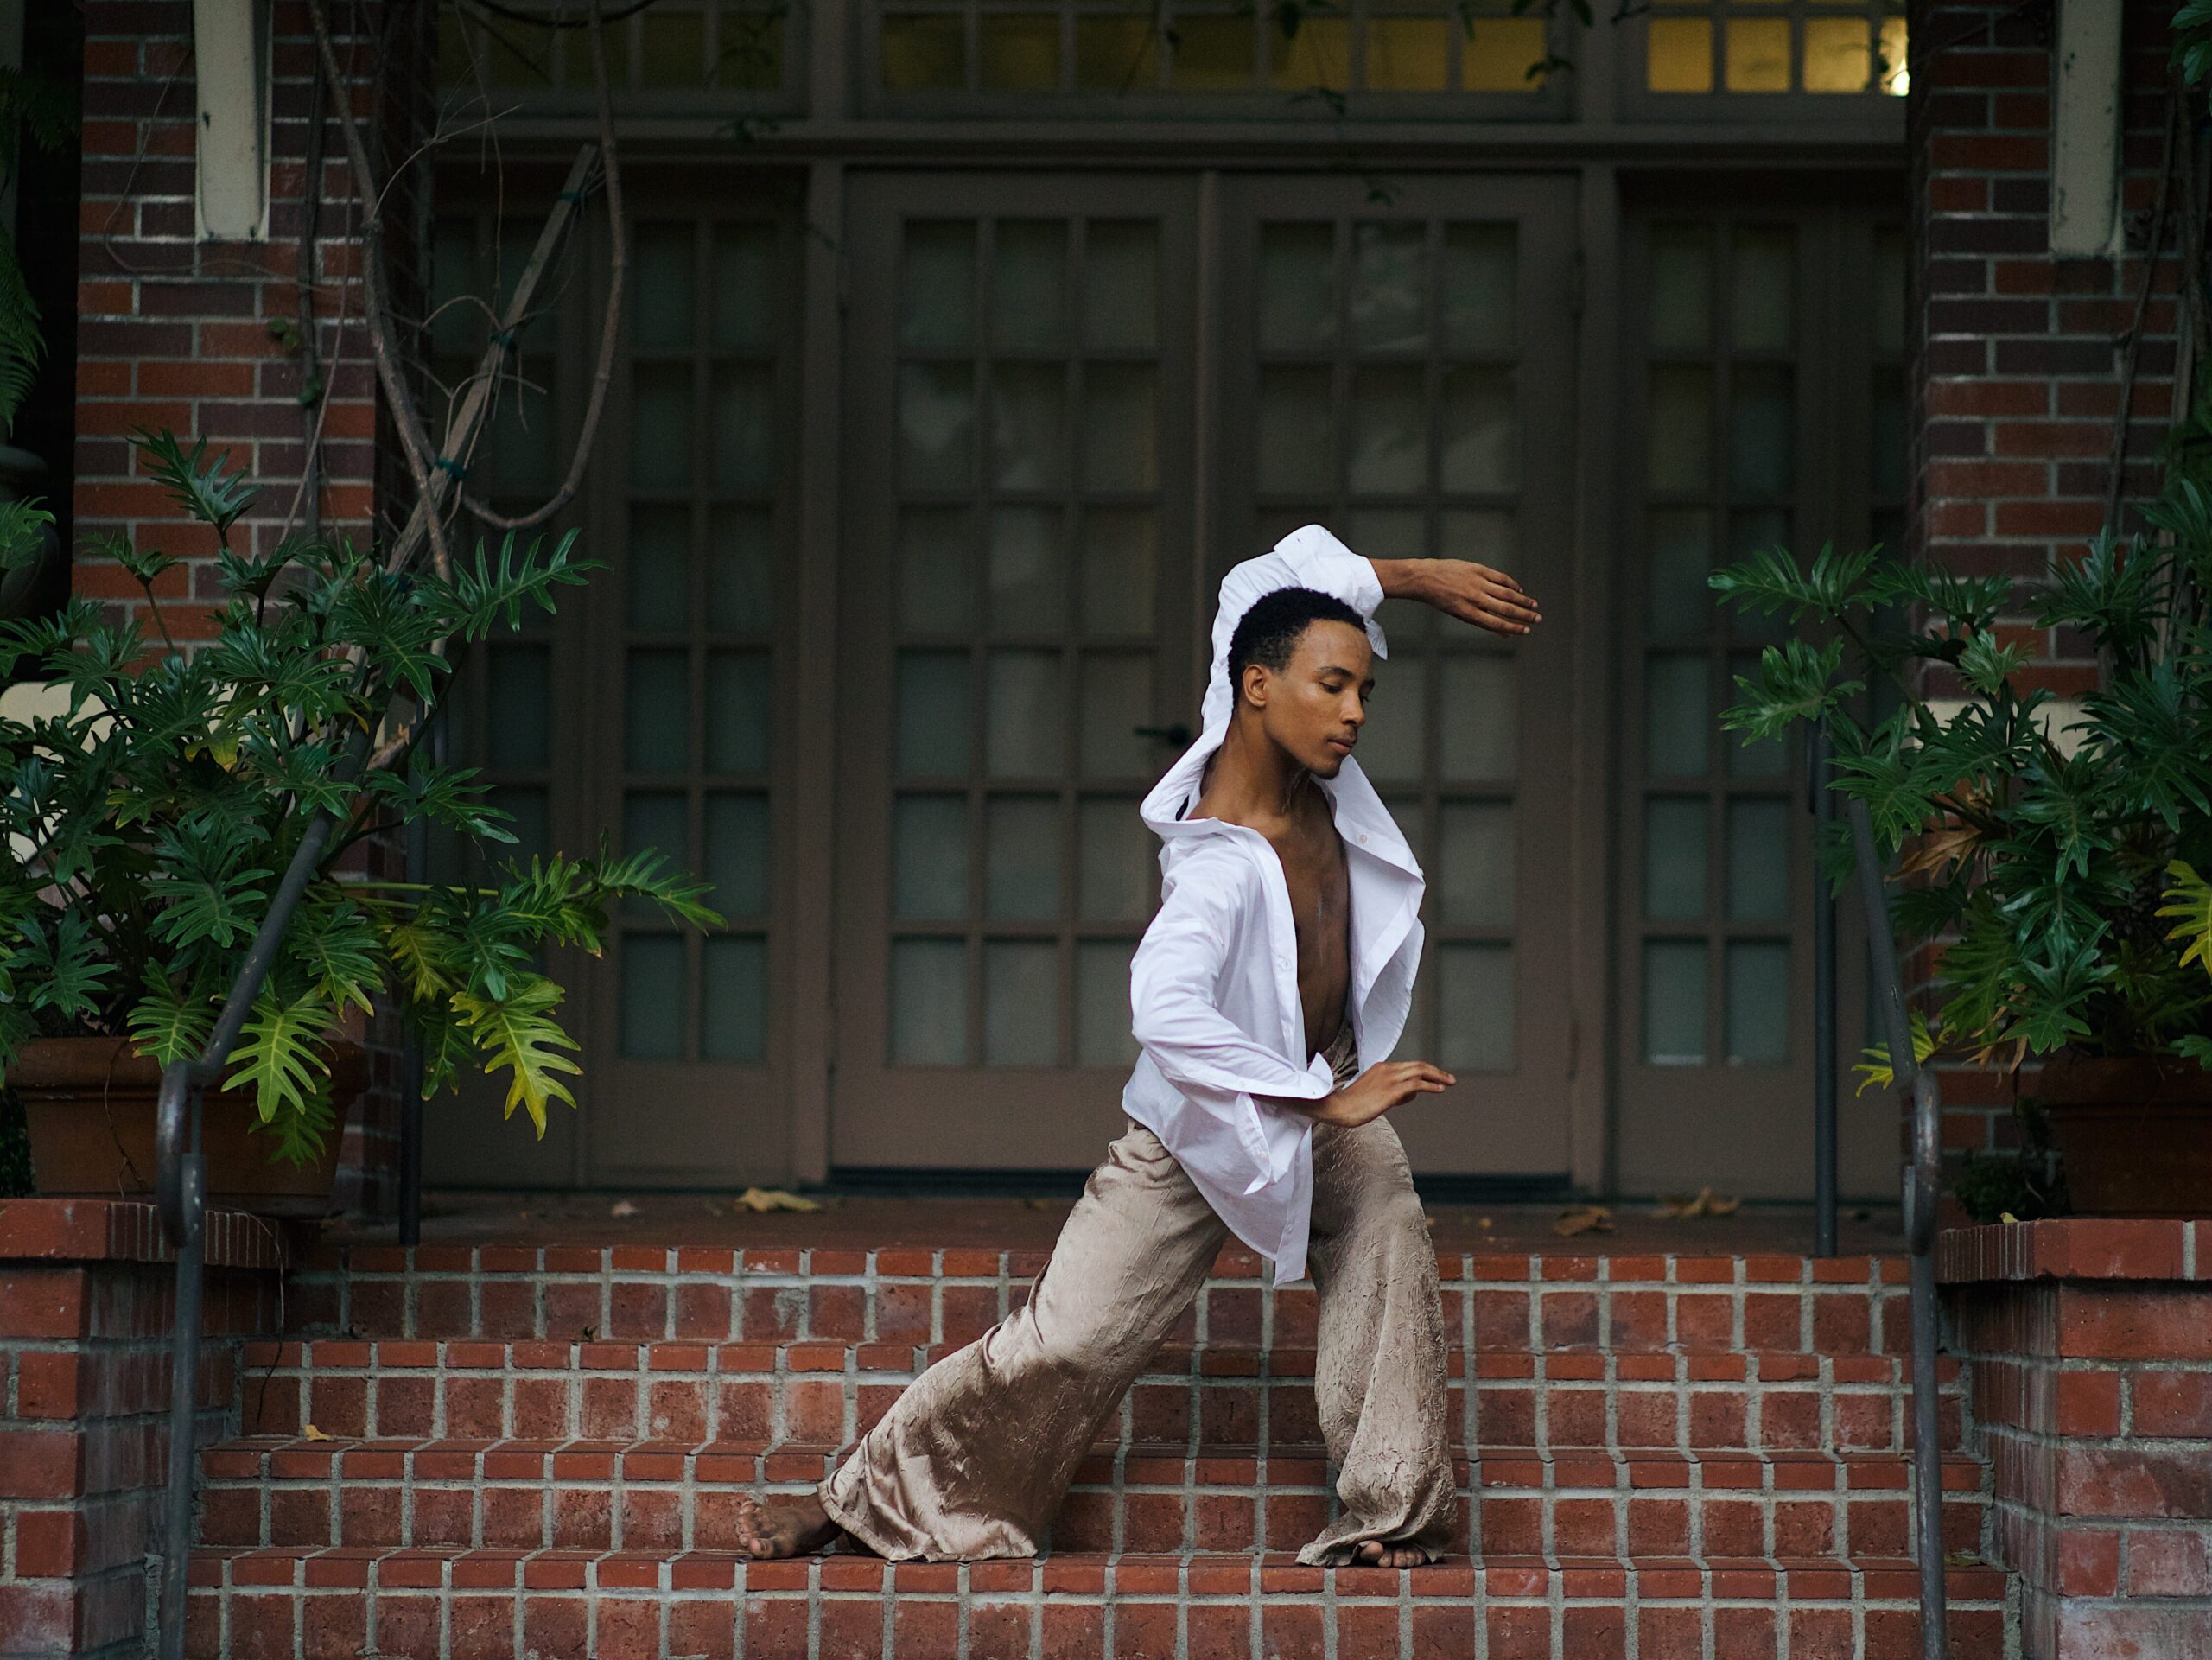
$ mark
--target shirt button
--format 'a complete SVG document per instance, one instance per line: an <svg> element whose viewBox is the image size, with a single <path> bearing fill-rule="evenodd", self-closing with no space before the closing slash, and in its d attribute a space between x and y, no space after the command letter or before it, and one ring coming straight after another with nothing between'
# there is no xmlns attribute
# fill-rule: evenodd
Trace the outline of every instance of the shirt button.
<svg viewBox="0 0 2212 1660"><path fill-rule="evenodd" d="M1369 836L1363 832L1357 837L1358 844L1364 846L1368 845Z"/></svg>

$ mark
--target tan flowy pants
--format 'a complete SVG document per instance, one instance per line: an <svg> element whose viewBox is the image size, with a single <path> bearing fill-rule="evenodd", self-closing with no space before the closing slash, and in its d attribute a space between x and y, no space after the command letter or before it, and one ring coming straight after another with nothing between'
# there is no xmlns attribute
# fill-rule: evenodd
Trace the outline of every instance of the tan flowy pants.
<svg viewBox="0 0 2212 1660"><path fill-rule="evenodd" d="M1027 1305L985 1335L925 1371L818 1491L830 1517L865 1546L890 1559L956 1560L1032 1555L1105 1421L1197 1294L1229 1231L1153 1132L1132 1123L1088 1181ZM1436 1262L1401 1142L1385 1118L1353 1129L1316 1127L1310 1262L1319 1299L1316 1392L1321 1430L1338 1474L1339 1515L1299 1555L1305 1563L1345 1563L1364 1540L1418 1545L1433 1558L1448 1549L1455 1508ZM1351 1068L1349 1027L1328 1056L1342 1078Z"/></svg>

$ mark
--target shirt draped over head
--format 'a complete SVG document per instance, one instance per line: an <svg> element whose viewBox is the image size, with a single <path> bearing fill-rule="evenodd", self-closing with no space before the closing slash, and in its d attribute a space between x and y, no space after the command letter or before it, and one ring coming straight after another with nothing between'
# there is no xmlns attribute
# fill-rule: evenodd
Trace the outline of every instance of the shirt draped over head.
<svg viewBox="0 0 2212 1660"><path fill-rule="evenodd" d="M1344 601L1362 616L1376 657L1386 656L1384 635L1372 619L1383 597L1374 568L1319 525L1306 525L1228 573L1221 587L1200 736L1149 792L1140 811L1161 841L1162 901L1132 961L1133 1029L1142 1052L1123 1094L1125 1112L1157 1134L1237 1237L1272 1262L1278 1283L1305 1277L1313 1185L1312 1120L1255 1097L1323 1099L1335 1088L1327 1058L1306 1053L1294 919L1280 856L1261 832L1212 818L1192 818L1207 761L1223 743L1236 699L1226 672L1231 638L1249 608L1269 592L1307 587ZM1388 1058L1402 1033L1424 934L1418 913L1425 881L1408 844L1355 758L1347 757L1335 780L1319 780L1346 849L1351 892L1349 1017L1363 1067Z"/></svg>

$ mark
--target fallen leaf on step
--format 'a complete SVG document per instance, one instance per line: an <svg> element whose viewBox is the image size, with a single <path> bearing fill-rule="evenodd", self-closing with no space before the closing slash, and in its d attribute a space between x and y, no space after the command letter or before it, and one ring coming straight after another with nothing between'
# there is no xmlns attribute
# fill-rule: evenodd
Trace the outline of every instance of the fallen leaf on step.
<svg viewBox="0 0 2212 1660"><path fill-rule="evenodd" d="M1478 1217L1477 1225L1483 1231L1491 1231L1494 1225L1492 1218L1488 1216Z"/></svg>
<svg viewBox="0 0 2212 1660"><path fill-rule="evenodd" d="M632 1217L639 1213L639 1207L632 1201L626 1199L616 1202L610 1209L610 1217L620 1218Z"/></svg>
<svg viewBox="0 0 2212 1660"><path fill-rule="evenodd" d="M1553 1231L1561 1237L1573 1237L1586 1232L1610 1232L1613 1231L1611 1211L1605 1206L1588 1205L1577 1207L1562 1212L1553 1224Z"/></svg>
<svg viewBox="0 0 2212 1660"><path fill-rule="evenodd" d="M310 1421L302 1427L302 1439L311 1442L328 1441L333 1439L329 1434L321 1431Z"/></svg>
<svg viewBox="0 0 2212 1660"><path fill-rule="evenodd" d="M1710 1187L1702 1187L1695 1196L1664 1195L1650 1214L1667 1219L1690 1219L1707 1217L1720 1218L1733 1214L1740 1206L1740 1199L1716 1195Z"/></svg>
<svg viewBox="0 0 2212 1660"><path fill-rule="evenodd" d="M760 1212L779 1211L813 1212L822 1208L815 1200L795 1194L785 1190L749 1187L733 1199L734 1206Z"/></svg>
<svg viewBox="0 0 2212 1660"><path fill-rule="evenodd" d="M2008 1211L2000 1212L1999 1221L2004 1224L2016 1224L2019 1221L2017 1216Z"/></svg>

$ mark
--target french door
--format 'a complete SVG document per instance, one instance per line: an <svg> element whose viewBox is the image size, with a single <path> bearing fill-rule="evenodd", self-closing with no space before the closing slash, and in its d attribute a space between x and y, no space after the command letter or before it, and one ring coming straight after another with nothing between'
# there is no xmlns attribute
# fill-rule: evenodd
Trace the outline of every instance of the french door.
<svg viewBox="0 0 2212 1660"><path fill-rule="evenodd" d="M1430 1173L1557 1176L1567 1172L1567 927L1574 875L1561 852L1573 716L1564 585L1573 346L1570 186L1522 180L1427 181L1379 205L1354 181L1241 181L1216 195L1202 226L1195 181L899 176L855 181L849 238L856 283L848 337L848 494L839 768L837 1028L830 1161L838 1168L1082 1168L1117 1130L1128 1063L1128 957L1156 901L1155 849L1135 807L1197 716L1214 588L1223 570L1309 518L1329 524L1368 554L1470 556L1521 573L1548 607L1544 633L1511 645L1393 602L1384 615L1393 649L1361 754L1430 872L1427 958L1402 1055L1435 1058L1461 1072L1459 1088L1399 1120L1417 1168Z"/></svg>

